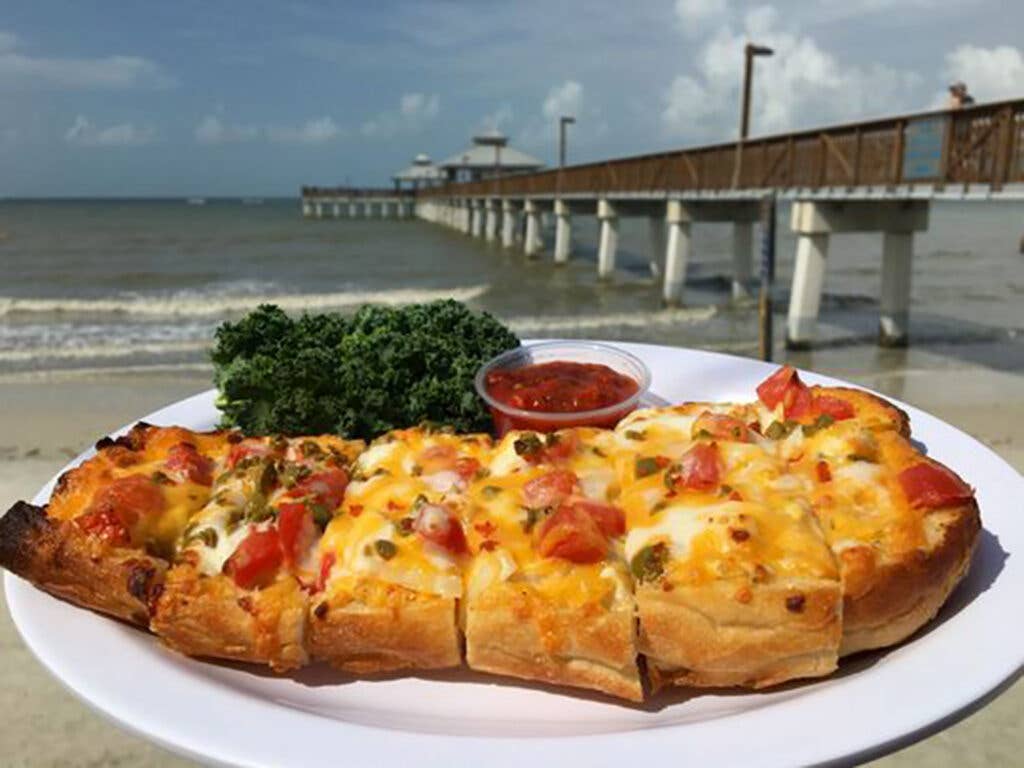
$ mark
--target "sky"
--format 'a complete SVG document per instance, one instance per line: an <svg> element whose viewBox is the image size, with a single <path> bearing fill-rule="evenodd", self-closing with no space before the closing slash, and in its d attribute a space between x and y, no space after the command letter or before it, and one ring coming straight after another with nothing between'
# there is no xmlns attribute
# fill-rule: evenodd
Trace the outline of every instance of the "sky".
<svg viewBox="0 0 1024 768"><path fill-rule="evenodd" d="M977 0L826 0L764 3L733 0L588 0L308 2L232 1L0 0L0 196L293 196L303 184L383 185L418 152L440 160L461 151L475 132L498 127L519 148L550 164L555 163L557 116L570 113L569 163L734 139L737 131L743 44L749 40L774 48L775 56L757 60L750 134L767 134L941 106L949 81L964 80L978 101L1024 97L1024 3Z"/></svg>

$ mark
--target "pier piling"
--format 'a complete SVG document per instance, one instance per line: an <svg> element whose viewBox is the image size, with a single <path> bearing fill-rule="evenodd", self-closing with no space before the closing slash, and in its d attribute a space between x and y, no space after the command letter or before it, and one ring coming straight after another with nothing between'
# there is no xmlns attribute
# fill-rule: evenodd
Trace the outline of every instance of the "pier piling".
<svg viewBox="0 0 1024 768"><path fill-rule="evenodd" d="M600 223L600 228L598 258L598 277L602 279L610 278L614 271L618 240L619 222L616 209L608 199L602 198L598 200L597 217Z"/></svg>
<svg viewBox="0 0 1024 768"><path fill-rule="evenodd" d="M690 216L688 211L680 200L669 200L666 207L667 240L665 256L663 291L663 302L668 306L674 306L683 303L683 289L690 249Z"/></svg>
<svg viewBox="0 0 1024 768"><path fill-rule="evenodd" d="M561 200L555 200L554 205L554 212L556 220L556 227L554 253L554 263L563 265L569 261L571 253L571 214L568 204Z"/></svg>

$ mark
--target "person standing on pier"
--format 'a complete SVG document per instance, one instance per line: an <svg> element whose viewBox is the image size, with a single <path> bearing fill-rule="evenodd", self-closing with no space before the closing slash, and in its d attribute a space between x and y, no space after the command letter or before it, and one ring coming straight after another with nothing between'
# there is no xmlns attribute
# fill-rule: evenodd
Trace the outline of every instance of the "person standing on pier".
<svg viewBox="0 0 1024 768"><path fill-rule="evenodd" d="M947 103L949 109L958 109L975 104L975 100L968 92L966 84L962 81L953 82L949 87L949 91L950 95Z"/></svg>

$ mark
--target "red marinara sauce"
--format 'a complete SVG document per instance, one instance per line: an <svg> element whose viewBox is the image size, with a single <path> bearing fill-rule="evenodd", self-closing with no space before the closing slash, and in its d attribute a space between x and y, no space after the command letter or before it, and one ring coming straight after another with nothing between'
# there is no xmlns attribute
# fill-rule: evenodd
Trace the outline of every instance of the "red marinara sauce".
<svg viewBox="0 0 1024 768"><path fill-rule="evenodd" d="M493 400L518 410L532 412L529 417L507 413L498 408L492 408L496 431L500 436L512 429L526 429L549 431L571 426L589 426L612 427L636 405L629 400L640 390L637 381L602 364L564 361L553 361L515 368L493 370L486 375L487 392ZM580 418L571 420L545 418L545 414L580 414ZM622 403L622 409L594 416L590 412L611 407Z"/></svg>

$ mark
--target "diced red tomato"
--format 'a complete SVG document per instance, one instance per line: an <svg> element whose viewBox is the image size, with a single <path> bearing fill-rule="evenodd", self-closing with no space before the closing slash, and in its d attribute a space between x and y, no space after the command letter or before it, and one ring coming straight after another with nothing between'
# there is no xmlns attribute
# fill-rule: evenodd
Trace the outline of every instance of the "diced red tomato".
<svg viewBox="0 0 1024 768"><path fill-rule="evenodd" d="M468 549L466 538L460 522L450 510L440 504L423 504L419 511L413 525L414 530L424 539L455 554L466 553Z"/></svg>
<svg viewBox="0 0 1024 768"><path fill-rule="evenodd" d="M553 436L549 435L546 447L543 452L544 460L554 463L562 462L573 456L579 446L580 441L578 435L572 431L562 431Z"/></svg>
<svg viewBox="0 0 1024 768"><path fill-rule="evenodd" d="M253 530L238 546L233 554L229 557L224 566L224 572L232 578L236 584L245 590L268 585L273 579L283 559L280 537L277 529L272 527L264 530Z"/></svg>
<svg viewBox="0 0 1024 768"><path fill-rule="evenodd" d="M569 499L568 504L590 516L595 522L602 533L607 537L621 536L625 534L625 514L619 507L602 502L583 498Z"/></svg>
<svg viewBox="0 0 1024 768"><path fill-rule="evenodd" d="M315 473L298 483L288 491L287 496L291 498L307 498L309 502L323 505L333 511L340 505L349 481L348 473L344 469L336 468Z"/></svg>
<svg viewBox="0 0 1024 768"><path fill-rule="evenodd" d="M245 440L232 446L231 450L228 457L228 467L233 469L241 460L251 457L264 457L273 455L275 451L271 446L254 440Z"/></svg>
<svg viewBox="0 0 1024 768"><path fill-rule="evenodd" d="M315 591L320 592L324 590L332 568L336 560L335 553L326 553L321 558L320 566L315 587Z"/></svg>
<svg viewBox="0 0 1024 768"><path fill-rule="evenodd" d="M470 457L461 457L456 460L454 466L454 470L459 476L465 484L467 483L474 478L474 477L481 468L481 464L477 459Z"/></svg>
<svg viewBox="0 0 1024 768"><path fill-rule="evenodd" d="M145 475L131 475L119 479L101 489L95 496L86 512L76 520L80 528L95 534L112 543L127 544L130 538L130 531L142 517L161 513L167 504L160 487Z"/></svg>
<svg viewBox="0 0 1024 768"><path fill-rule="evenodd" d="M819 481L823 483L830 482L832 478L831 470L827 461L821 460L816 463L816 474Z"/></svg>
<svg viewBox="0 0 1024 768"><path fill-rule="evenodd" d="M812 403L812 398L810 390L800 379L795 369L789 366L784 366L757 387L757 393L760 400L770 409L774 409L781 403L783 407L783 414L785 418L798 420L810 414Z"/></svg>
<svg viewBox="0 0 1024 768"><path fill-rule="evenodd" d="M590 514L574 505L562 505L554 513L544 520L538 531L539 540L538 551L542 556L559 558L580 564L594 563L602 560L607 553L608 543L597 522Z"/></svg>
<svg viewBox="0 0 1024 768"><path fill-rule="evenodd" d="M110 510L99 510L88 512L75 518L74 522L84 533L97 537L108 544L116 546L126 546L130 544L130 538L129 533L118 515Z"/></svg>
<svg viewBox="0 0 1024 768"><path fill-rule="evenodd" d="M750 432L746 424L740 420L731 416L723 414L717 414L706 411L696 419L692 428L693 437L708 436L719 439L747 442L751 440Z"/></svg>
<svg viewBox="0 0 1024 768"><path fill-rule="evenodd" d="M285 502L278 506L279 513L277 524L284 563L289 567L293 567L300 561L316 535L316 528L312 514L304 503L293 503Z"/></svg>
<svg viewBox="0 0 1024 768"><path fill-rule="evenodd" d="M687 488L695 490L709 490L717 486L720 481L720 461L718 448L716 443L699 442L683 455L676 466L668 470L670 480L675 488Z"/></svg>
<svg viewBox="0 0 1024 768"><path fill-rule="evenodd" d="M165 466L168 470L178 476L181 481L185 480L199 485L212 486L214 461L200 454L195 445L188 442L182 442L173 446L169 451Z"/></svg>
<svg viewBox="0 0 1024 768"><path fill-rule="evenodd" d="M578 479L574 472L566 470L556 470L539 476L528 482L523 486L523 499L529 507L538 508L555 506L574 492L578 486Z"/></svg>
<svg viewBox="0 0 1024 768"><path fill-rule="evenodd" d="M831 417L834 421L839 421L855 417L855 410L852 404L845 400L836 397L825 395L819 395L813 399L812 412L815 415L826 415Z"/></svg>
<svg viewBox="0 0 1024 768"><path fill-rule="evenodd" d="M929 508L938 508L964 503L972 499L974 495L973 490L952 471L939 465L924 462L912 466L899 473L898 480L907 498L911 505Z"/></svg>

